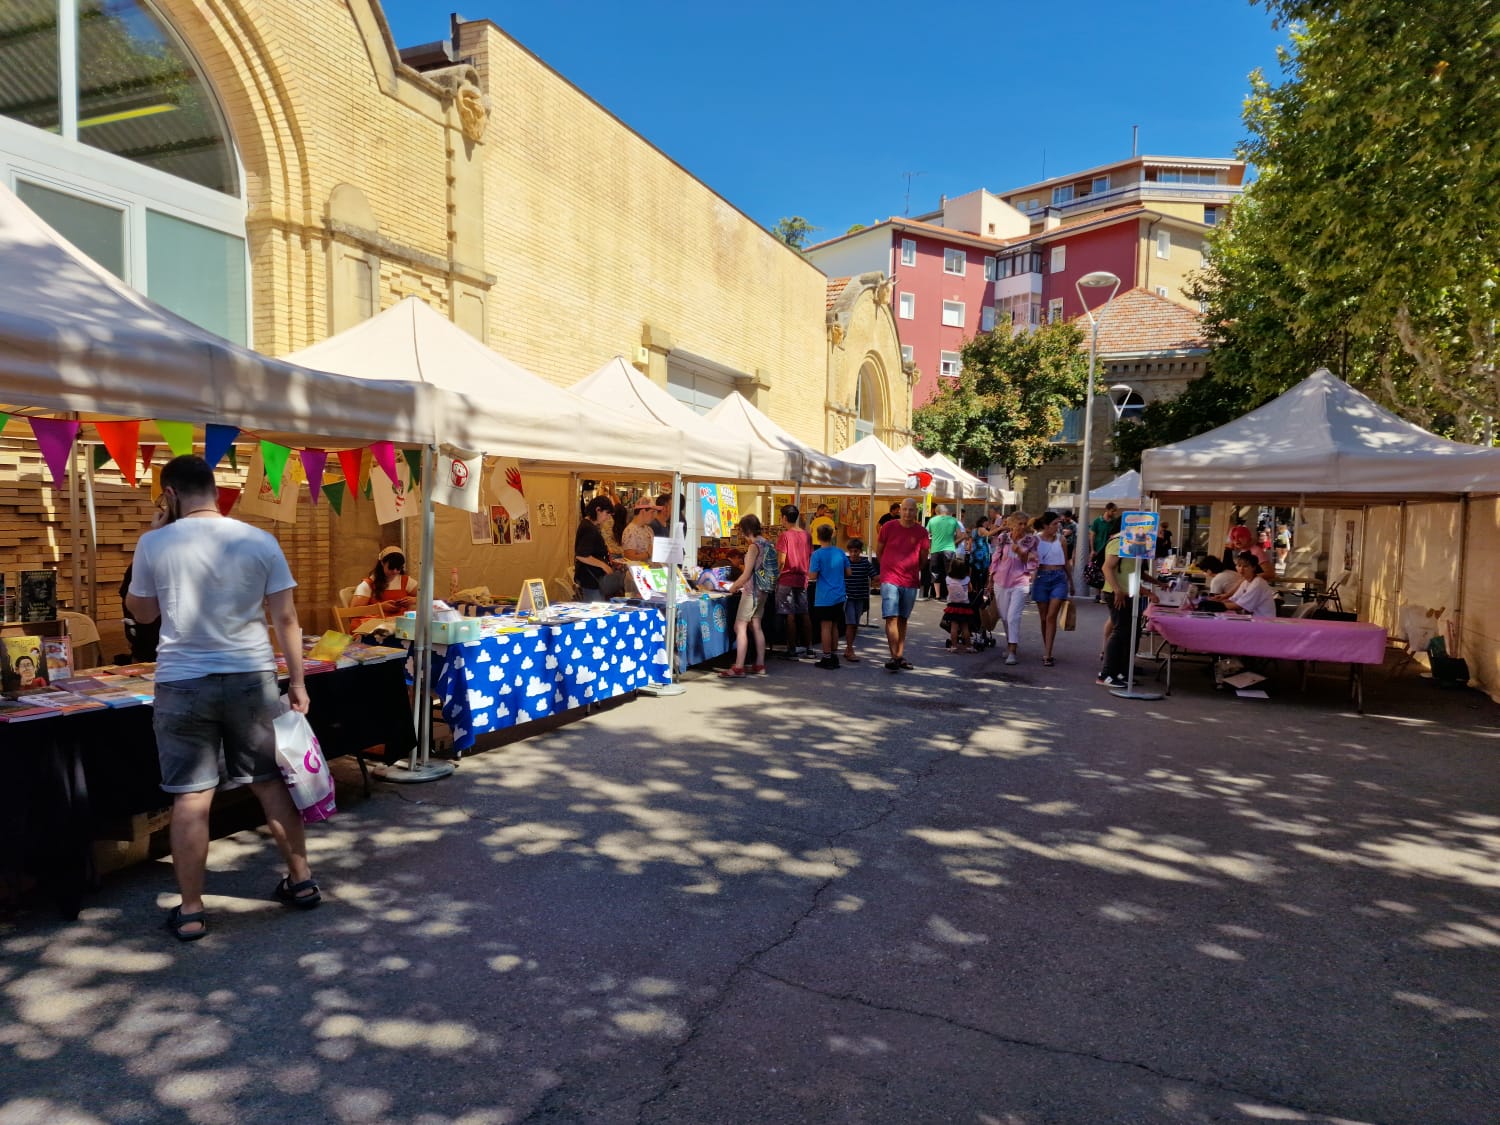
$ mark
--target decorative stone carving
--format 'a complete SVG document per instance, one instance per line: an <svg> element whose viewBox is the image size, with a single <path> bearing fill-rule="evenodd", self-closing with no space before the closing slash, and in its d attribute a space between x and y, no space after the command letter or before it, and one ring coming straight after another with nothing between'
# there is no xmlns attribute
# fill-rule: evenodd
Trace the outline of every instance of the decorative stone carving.
<svg viewBox="0 0 1500 1125"><path fill-rule="evenodd" d="M478 84L478 74L473 66L461 65L425 73L426 77L442 88L453 102L459 118L461 130L465 139L472 143L478 143L485 133L490 109L490 99L482 93Z"/></svg>
<svg viewBox="0 0 1500 1125"><path fill-rule="evenodd" d="M841 346L845 336L845 327L835 321L829 325L829 332L831 341L835 347Z"/></svg>

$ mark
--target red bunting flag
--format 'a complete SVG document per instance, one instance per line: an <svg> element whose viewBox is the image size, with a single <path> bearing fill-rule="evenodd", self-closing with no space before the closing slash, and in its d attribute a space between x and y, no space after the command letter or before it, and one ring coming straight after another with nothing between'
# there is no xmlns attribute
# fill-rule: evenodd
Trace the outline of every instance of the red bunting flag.
<svg viewBox="0 0 1500 1125"><path fill-rule="evenodd" d="M358 488L363 451L360 449L340 450L337 455L351 497L355 494Z"/></svg>
<svg viewBox="0 0 1500 1125"><path fill-rule="evenodd" d="M136 456L140 427L139 421L117 421L113 422L95 422L95 428L105 448L116 463L128 484L133 488L137 483Z"/></svg>
<svg viewBox="0 0 1500 1125"><path fill-rule="evenodd" d="M227 517L243 490L237 486L232 487L220 485L217 488L217 497L216 502L220 514Z"/></svg>
<svg viewBox="0 0 1500 1125"><path fill-rule="evenodd" d="M157 448L155 444L142 444L140 448L141 466L144 471L150 468Z"/></svg>

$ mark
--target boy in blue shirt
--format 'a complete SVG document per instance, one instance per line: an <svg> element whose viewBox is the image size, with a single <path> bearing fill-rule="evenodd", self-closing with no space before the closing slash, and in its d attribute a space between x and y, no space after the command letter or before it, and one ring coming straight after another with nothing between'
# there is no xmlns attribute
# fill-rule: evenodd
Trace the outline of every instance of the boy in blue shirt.
<svg viewBox="0 0 1500 1125"><path fill-rule="evenodd" d="M835 649L839 633L845 622L846 579L849 569L848 559L845 553L833 545L834 527L824 524L817 528L819 546L812 554L809 564L808 575L810 583L816 582L814 619L820 624L823 658L816 663L818 667L828 669L840 668L840 661Z"/></svg>

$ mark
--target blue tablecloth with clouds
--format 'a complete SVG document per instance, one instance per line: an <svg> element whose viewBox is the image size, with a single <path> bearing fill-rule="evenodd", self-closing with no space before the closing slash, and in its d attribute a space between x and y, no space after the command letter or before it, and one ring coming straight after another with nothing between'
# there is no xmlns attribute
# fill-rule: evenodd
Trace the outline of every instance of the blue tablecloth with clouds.
<svg viewBox="0 0 1500 1125"><path fill-rule="evenodd" d="M666 679L665 619L659 609L643 608L585 620L545 625L434 650L434 687L456 751L470 749L478 735L606 700Z"/></svg>

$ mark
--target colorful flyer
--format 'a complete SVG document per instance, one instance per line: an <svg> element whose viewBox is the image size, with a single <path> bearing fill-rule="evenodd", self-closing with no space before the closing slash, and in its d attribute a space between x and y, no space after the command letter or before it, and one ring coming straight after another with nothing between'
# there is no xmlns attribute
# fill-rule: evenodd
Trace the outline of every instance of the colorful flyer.
<svg viewBox="0 0 1500 1125"><path fill-rule="evenodd" d="M1159 513L1146 511L1127 511L1122 514L1120 556L1125 558L1154 559L1159 523Z"/></svg>
<svg viewBox="0 0 1500 1125"><path fill-rule="evenodd" d="M716 485L699 483L698 488L699 501L701 514L702 536L710 538L719 538L725 534L719 511L719 491Z"/></svg>
<svg viewBox="0 0 1500 1125"><path fill-rule="evenodd" d="M738 510L737 493L736 487L732 485L721 484L717 486L720 527L724 529L723 534L731 534L739 521L740 515Z"/></svg>

